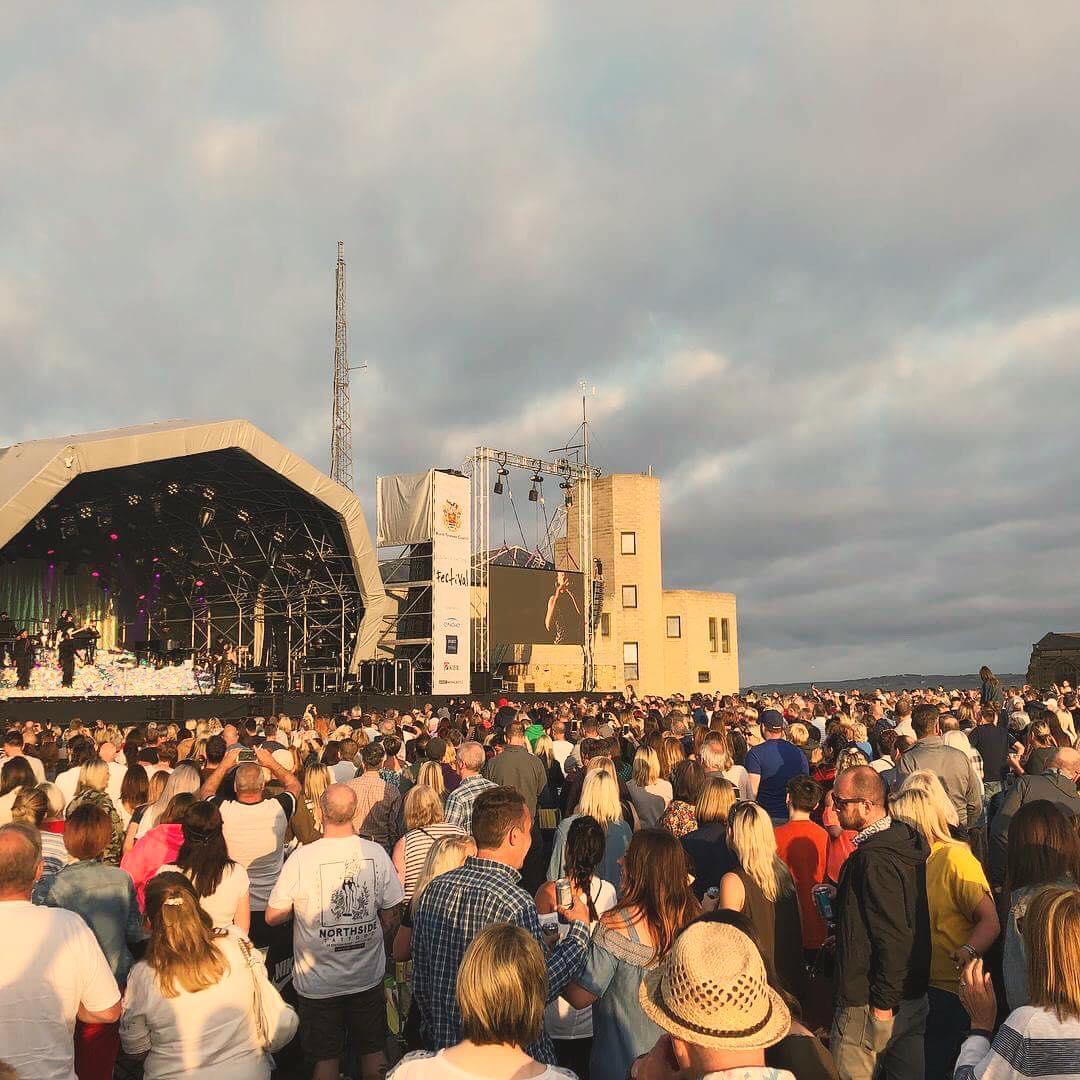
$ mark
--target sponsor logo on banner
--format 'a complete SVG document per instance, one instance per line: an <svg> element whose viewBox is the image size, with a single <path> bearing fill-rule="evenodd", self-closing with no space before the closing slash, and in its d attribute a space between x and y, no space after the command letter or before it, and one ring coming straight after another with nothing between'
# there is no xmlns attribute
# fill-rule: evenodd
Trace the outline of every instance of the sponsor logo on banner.
<svg viewBox="0 0 1080 1080"><path fill-rule="evenodd" d="M464 513L460 504L454 500L448 499L443 502L441 510L443 527L448 535L457 535L461 533L464 520Z"/></svg>
<svg viewBox="0 0 1080 1080"><path fill-rule="evenodd" d="M447 655L456 655L458 652L458 635L446 635L445 642L445 651Z"/></svg>
<svg viewBox="0 0 1080 1080"><path fill-rule="evenodd" d="M461 670L460 664L443 661L443 670L446 672L457 672Z"/></svg>
<svg viewBox="0 0 1080 1080"><path fill-rule="evenodd" d="M456 617L451 616L441 620L441 627L445 630L453 630L460 629L461 621Z"/></svg>

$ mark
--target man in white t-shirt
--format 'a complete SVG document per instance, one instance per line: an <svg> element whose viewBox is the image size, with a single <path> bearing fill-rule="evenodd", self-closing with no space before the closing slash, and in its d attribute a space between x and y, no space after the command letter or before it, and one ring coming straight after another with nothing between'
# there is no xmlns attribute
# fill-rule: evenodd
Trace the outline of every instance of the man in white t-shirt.
<svg viewBox="0 0 1080 1080"><path fill-rule="evenodd" d="M267 952L267 964L271 979L279 987L288 980L292 939L288 933L272 932L265 922L264 915L270 893L283 865L286 832L301 793L300 781L279 763L268 750L235 746L226 753L220 764L206 780L200 790L200 798L213 800L218 804L223 822L223 832L229 856L247 870L250 884L250 941ZM217 797L217 792L226 775L235 767L233 799ZM264 768L283 785L285 791L266 798ZM250 754L255 760L245 760Z"/></svg>
<svg viewBox="0 0 1080 1080"><path fill-rule="evenodd" d="M395 932L404 895L399 877L382 846L353 834L352 821L356 808L356 793L348 785L332 784L322 795L323 838L296 850L285 865L269 899L265 914L267 925L281 925L293 916L294 982L299 998L301 1044L307 1058L316 1062L312 1080L337 1080L347 1029L361 1057L361 1072L365 1080L382 1076L385 1069L386 1009L383 985L386 963L384 936Z"/></svg>
<svg viewBox="0 0 1080 1080"><path fill-rule="evenodd" d="M76 1080L73 1039L77 1020L90 1024L113 1024L121 1017L121 995L110 968L91 930L79 915L65 910L34 905L30 901L32 889L42 870L40 842L36 831L21 824L0 826L0 927L3 933L4 958L0 968L0 1059L14 1068L20 1080Z"/></svg>
<svg viewBox="0 0 1080 1080"><path fill-rule="evenodd" d="M117 760L118 747L110 741L104 741L98 748L98 753L100 757L107 765L109 772L109 778L106 790L115 806L119 807L121 802L121 790L126 771L126 767Z"/></svg>
<svg viewBox="0 0 1080 1080"><path fill-rule="evenodd" d="M552 754L565 773L566 761L574 751L574 745L565 739L566 723L561 720L556 720L551 726Z"/></svg>

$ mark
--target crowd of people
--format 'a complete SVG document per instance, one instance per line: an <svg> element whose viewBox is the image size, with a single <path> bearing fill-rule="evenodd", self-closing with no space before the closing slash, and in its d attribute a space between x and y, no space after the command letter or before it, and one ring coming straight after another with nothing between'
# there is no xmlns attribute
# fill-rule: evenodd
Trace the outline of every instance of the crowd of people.
<svg viewBox="0 0 1080 1080"><path fill-rule="evenodd" d="M0 759L0 1077L94 1080L115 1076L247 1078L286 1076L464 1080L737 1078L991 1080L1080 1076L1080 701L1071 686L1006 688L985 668L978 690L636 698L631 694L524 703L467 701L388 711L166 724L9 724Z"/></svg>

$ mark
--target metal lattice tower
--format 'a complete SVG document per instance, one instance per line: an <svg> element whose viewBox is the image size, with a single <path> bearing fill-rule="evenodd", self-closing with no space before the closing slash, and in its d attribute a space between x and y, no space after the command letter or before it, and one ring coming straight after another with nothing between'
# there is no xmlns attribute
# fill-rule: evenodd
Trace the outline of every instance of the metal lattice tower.
<svg viewBox="0 0 1080 1080"><path fill-rule="evenodd" d="M343 242L339 240L336 271L335 338L331 442L330 451L330 477L348 489L353 490L353 471L350 392L347 348L346 277Z"/></svg>

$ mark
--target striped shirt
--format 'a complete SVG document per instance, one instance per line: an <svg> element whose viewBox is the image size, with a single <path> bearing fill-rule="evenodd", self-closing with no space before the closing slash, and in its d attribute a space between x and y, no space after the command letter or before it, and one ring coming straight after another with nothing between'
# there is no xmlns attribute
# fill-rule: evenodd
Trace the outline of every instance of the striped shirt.
<svg viewBox="0 0 1080 1080"><path fill-rule="evenodd" d="M404 899L407 904L411 899L425 862L429 850L438 839L445 836L465 836L464 830L457 826L443 821L409 831L402 839L403 851L404 873L402 884L404 891Z"/></svg>
<svg viewBox="0 0 1080 1080"><path fill-rule="evenodd" d="M1060 1022L1053 1012L1039 1007L1025 1006L1012 1012L990 1043L984 1036L970 1035L963 1044L954 1074L954 1080L1027 1080L1037 1077L1041 1080L1074 1080L1080 1070L1080 1019L1073 1017Z"/></svg>

